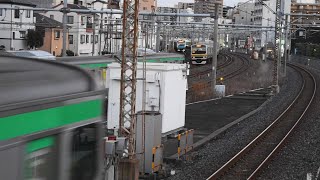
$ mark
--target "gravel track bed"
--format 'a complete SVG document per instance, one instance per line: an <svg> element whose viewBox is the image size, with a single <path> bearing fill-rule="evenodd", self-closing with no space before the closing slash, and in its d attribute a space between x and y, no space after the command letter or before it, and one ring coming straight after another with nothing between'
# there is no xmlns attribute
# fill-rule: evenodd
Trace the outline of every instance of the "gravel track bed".
<svg viewBox="0 0 320 180"><path fill-rule="evenodd" d="M281 92L267 101L260 111L246 119L237 125L235 125L219 135L202 147L196 150L189 155L192 160L183 161L179 164L174 165L172 169L176 171L177 175L167 178L172 180L191 179L199 180L200 179L205 179L210 176L213 172L219 168L239 151L270 124L274 120L276 116L282 112L289 103L293 100L299 89L302 83L301 78L291 67L288 71L288 76L282 80ZM297 82L295 83L287 83L289 82Z"/></svg>
<svg viewBox="0 0 320 180"><path fill-rule="evenodd" d="M245 66L245 64L243 64L243 60L242 60L239 58L235 57L235 54L231 54L231 56L233 59L234 60L232 64L224 68L218 70L217 73L217 78L222 77L230 73L238 70L241 66Z"/></svg>
<svg viewBox="0 0 320 180"><path fill-rule="evenodd" d="M320 165L320 130L320 113L319 109L320 103L320 92L319 88L320 82L320 59L315 61L311 61L309 68L314 75L318 84L318 90L316 94L316 97L308 112L297 129L278 155L274 158L272 162L268 167L261 175L259 179L306 179L308 173L311 173L314 179L320 175L317 175ZM298 62L301 64L306 64L307 57L298 57L298 59L294 59L293 62Z"/></svg>
<svg viewBox="0 0 320 180"><path fill-rule="evenodd" d="M253 89L254 89L271 86L272 82L272 67L273 65L271 61L260 61L252 60L250 59L251 63L250 68L245 72L237 76L227 80L223 83L226 85L226 95L234 94L247 91Z"/></svg>
<svg viewBox="0 0 320 180"><path fill-rule="evenodd" d="M206 87L210 85L210 80L212 79L211 75L211 71L208 71L208 70L212 69L212 64L207 64L205 65L191 65L190 73L191 77L190 75L188 78L188 85L189 89L187 92L187 103L203 100L214 98L210 88L203 88L204 86ZM225 62L224 57L220 55L218 57L218 62L222 63ZM203 71L207 71L209 72L208 73L200 75L201 76L191 76L195 74L196 74L200 72L205 72ZM229 65L233 67L233 64Z"/></svg>
<svg viewBox="0 0 320 180"><path fill-rule="evenodd" d="M272 81L272 62L270 61L262 62L264 61L256 61L250 59L250 67L247 71L242 73L235 77L226 80L222 82L226 87L226 95L234 94L254 89L270 86ZM197 86L197 84L205 82L210 80L210 74L206 76L202 74L202 80L198 77L188 77L188 86L190 87L187 93L187 103L204 100L208 99L213 98L211 93L205 90L201 89L192 89L193 85ZM223 69L235 70L240 67L236 67L243 62L237 58L233 63L225 68L219 70L217 77L221 77L219 75L228 71ZM193 66L190 70L192 74L211 68L211 64L209 65L205 65ZM223 61L223 56L219 56L219 61ZM249 57L248 55L243 54L241 55ZM217 83L220 84L219 80ZM235 52L231 54L236 54Z"/></svg>

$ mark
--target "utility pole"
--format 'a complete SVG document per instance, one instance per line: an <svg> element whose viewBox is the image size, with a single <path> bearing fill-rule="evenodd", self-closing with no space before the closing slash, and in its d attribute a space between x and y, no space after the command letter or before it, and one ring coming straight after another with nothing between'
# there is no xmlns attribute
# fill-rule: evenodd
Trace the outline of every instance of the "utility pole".
<svg viewBox="0 0 320 180"><path fill-rule="evenodd" d="M218 38L218 27L219 9L219 3L215 3L215 10L214 25L213 42L214 40L213 47L213 51L212 68L212 86L212 90L214 96L215 94L216 79L217 67L217 56Z"/></svg>
<svg viewBox="0 0 320 180"><path fill-rule="evenodd" d="M169 44L169 36L168 38L169 35L167 26L165 26L166 38L166 48L165 46L167 54L169 51L168 42Z"/></svg>
<svg viewBox="0 0 320 180"><path fill-rule="evenodd" d="M103 13L100 13L100 22L99 37L99 54L101 57L102 53L102 49L101 51L102 45L102 38L103 24Z"/></svg>
<svg viewBox="0 0 320 180"><path fill-rule="evenodd" d="M160 50L160 23L158 20L157 24L156 35L156 52L159 52Z"/></svg>
<svg viewBox="0 0 320 180"><path fill-rule="evenodd" d="M14 10L11 9L11 14L10 19L11 17L10 28L10 48L8 49L13 50L13 44L12 46L13 42L12 43L13 39L13 15L12 11ZM11 8L12 8L12 2L11 4Z"/></svg>
<svg viewBox="0 0 320 180"><path fill-rule="evenodd" d="M62 53L62 57L65 57L66 56L67 36L66 38L67 34L67 0L64 0L64 1L63 5L64 4L63 8L62 12L63 10L63 42Z"/></svg>
<svg viewBox="0 0 320 180"><path fill-rule="evenodd" d="M288 47L288 28L289 30L288 25L288 15L285 15L285 33L284 31L285 35L284 38L285 42L284 47L284 66L283 71L285 76L286 74L286 66L288 54L287 47L288 49L287 45Z"/></svg>
<svg viewBox="0 0 320 180"><path fill-rule="evenodd" d="M275 52L273 68L273 93L275 94L279 93L279 79L278 70L279 72L278 64L280 60L281 56L279 58L279 50L281 27L281 0L277 0L276 3L276 13L275 30L275 42L274 40L275 48Z"/></svg>
<svg viewBox="0 0 320 180"><path fill-rule="evenodd" d="M92 24L93 34L91 42L92 42L92 56L94 56L95 52L95 30L96 22L95 24L96 19L95 12L93 15L93 19L91 20L93 20Z"/></svg>
<svg viewBox="0 0 320 180"><path fill-rule="evenodd" d="M122 51L121 49L122 60L121 64L120 99L119 135L128 138L128 159L124 160L120 162L120 171L121 179L138 179L139 174L138 171L138 161L136 158L135 151L136 133L135 135L136 127L136 93L137 71L137 63L138 29L139 27L138 22L139 4L139 0L124 0L123 5L123 22L122 45Z"/></svg>

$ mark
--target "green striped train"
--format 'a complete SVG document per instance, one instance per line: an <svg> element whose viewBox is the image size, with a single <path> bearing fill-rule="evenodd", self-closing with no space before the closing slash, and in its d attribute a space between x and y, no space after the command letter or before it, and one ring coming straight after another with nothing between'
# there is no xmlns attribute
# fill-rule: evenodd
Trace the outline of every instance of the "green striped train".
<svg viewBox="0 0 320 180"><path fill-rule="evenodd" d="M106 70L109 64L110 64L117 61L111 55L108 55L104 56L79 56L67 57L57 58L57 61L78 66L85 69L90 71L90 72L102 86L105 86L106 80ZM145 58L146 62L153 63L176 63L181 64L185 63L185 57L183 54L175 53L158 53L156 54L148 55L145 57L138 57L138 62L142 62Z"/></svg>
<svg viewBox="0 0 320 180"><path fill-rule="evenodd" d="M32 180L36 179L49 180L89 180L101 179L103 160L103 154L102 150L104 133L102 124L105 120L104 110L103 110L105 94L88 73L78 67L56 62L14 57L0 57L0 104L0 180Z"/></svg>

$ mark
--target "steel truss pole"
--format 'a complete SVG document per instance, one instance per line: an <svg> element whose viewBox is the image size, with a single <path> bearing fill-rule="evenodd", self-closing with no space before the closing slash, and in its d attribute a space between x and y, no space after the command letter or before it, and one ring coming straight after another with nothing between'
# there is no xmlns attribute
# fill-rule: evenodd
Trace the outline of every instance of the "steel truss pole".
<svg viewBox="0 0 320 180"><path fill-rule="evenodd" d="M275 51L273 69L273 91L274 93L278 93L279 91L279 76L278 71L279 69L278 64L280 60L281 57L279 51L280 53L280 46L279 46L281 42L280 43L281 25L281 1L283 0L277 0L276 3L276 13L275 30Z"/></svg>
<svg viewBox="0 0 320 180"><path fill-rule="evenodd" d="M63 16L63 42L62 47L63 45L62 50L62 57L65 57L66 56L67 42L67 36L66 38L67 34L67 0L64 0L63 5L63 10L62 8Z"/></svg>
<svg viewBox="0 0 320 180"><path fill-rule="evenodd" d="M219 9L219 3L215 3L215 11L214 24L213 41L214 41L213 46L213 51L212 68L212 90L214 96L215 94L216 81L217 65L217 56L218 42L219 44L218 37L218 27Z"/></svg>
<svg viewBox="0 0 320 180"><path fill-rule="evenodd" d="M136 114L135 110L136 100L136 96L137 56L138 34L138 16L139 0L124 0L123 9L123 24L122 45L122 49L121 78L120 101L120 119L119 134L129 138L128 153L129 159L135 159L135 134Z"/></svg>
<svg viewBox="0 0 320 180"><path fill-rule="evenodd" d="M284 50L284 67L283 71L285 76L286 74L286 68L287 64L286 66L288 55L288 50L287 52L288 46L288 28L289 30L288 25L288 17L289 19L288 15L285 15L285 29L284 34L285 32L284 38L285 36L284 41L285 39Z"/></svg>

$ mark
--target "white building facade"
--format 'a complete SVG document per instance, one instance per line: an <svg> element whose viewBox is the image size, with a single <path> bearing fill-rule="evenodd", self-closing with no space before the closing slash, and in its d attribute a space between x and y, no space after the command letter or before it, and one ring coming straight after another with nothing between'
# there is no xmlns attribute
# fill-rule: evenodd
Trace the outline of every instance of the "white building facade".
<svg viewBox="0 0 320 180"><path fill-rule="evenodd" d="M67 14L67 24L69 27L68 31L69 31L68 39L67 43L69 44L69 50L73 51L76 56L85 56L98 55L100 51L100 42L99 26L100 18L99 14L85 14L72 12ZM63 13L55 11L48 11L44 15L60 22L63 22ZM72 4L67 4L68 8L73 9L90 10L84 6ZM63 6L63 4L59 4L53 7L55 9L61 9ZM103 40L105 38L100 38Z"/></svg>
<svg viewBox="0 0 320 180"><path fill-rule="evenodd" d="M11 1L1 2L0 0L0 27L1 31L0 36L0 46L4 46L6 50L25 50L28 48L26 40L26 37L29 29L35 30L35 20L33 16L33 10L21 10L17 9L13 10L5 9L6 8L32 8L37 6L35 5L21 1Z"/></svg>
<svg viewBox="0 0 320 180"><path fill-rule="evenodd" d="M260 2L257 0L255 2L254 13L255 17L254 18L254 25L263 26L274 26L275 24L275 20L276 16L265 6ZM274 45L275 34L273 28L272 30L267 30L258 32L254 35L255 47L259 49L263 47L265 47L263 46L271 41ZM274 11L276 10L276 0L272 0L268 1L264 1L264 3Z"/></svg>
<svg viewBox="0 0 320 180"><path fill-rule="evenodd" d="M274 27L276 18L275 14L266 7L267 6L275 12L276 10L276 0L264 1L263 1L266 5L266 6L262 4L257 0L255 2L254 13L255 17L254 18L254 25L266 26L270 26ZM264 45L268 43L273 43L274 45L275 38L275 34L274 29L268 30L265 29L264 31L260 31L255 34L254 39L255 43L255 47L260 48L264 46ZM282 10L284 14L286 14L290 13L291 9L291 1L283 1Z"/></svg>

